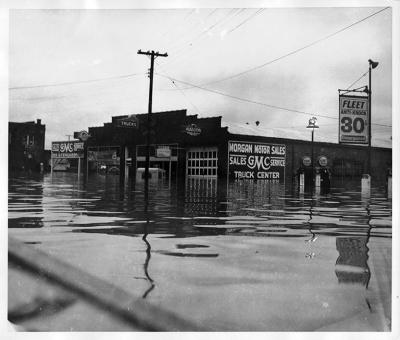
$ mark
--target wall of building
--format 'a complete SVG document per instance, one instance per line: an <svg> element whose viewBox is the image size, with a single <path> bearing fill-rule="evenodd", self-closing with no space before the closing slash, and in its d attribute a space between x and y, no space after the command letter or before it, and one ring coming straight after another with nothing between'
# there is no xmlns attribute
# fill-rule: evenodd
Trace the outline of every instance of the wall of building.
<svg viewBox="0 0 400 340"><path fill-rule="evenodd" d="M303 156L312 156L312 147L314 151L314 166L318 168L318 157L325 156L328 160L328 166L333 177L345 177L360 178L363 173L368 173L368 149L366 146L344 145L329 143L312 142L306 141L256 136L233 134L228 134L227 139L232 141L255 142L270 144L282 144L286 146L286 158L285 181L291 181L302 163ZM371 150L371 173L372 177L380 181L386 180L386 170L392 166L392 150L385 148L377 148L373 147ZM226 170L228 165L227 152L228 147L226 142L226 146L221 151L220 176L224 178L227 174Z"/></svg>
<svg viewBox="0 0 400 340"><path fill-rule="evenodd" d="M227 128L221 126L221 117L200 118L195 115L187 115L186 110L178 110L174 111L152 113L152 120L150 124L150 141L153 158L157 145L174 145L176 149L177 165L176 170L178 178L184 180L186 176L186 156L188 151L197 148L211 148L216 147L218 151L218 178L227 178L228 158L228 141L242 141L285 145L286 151L285 182L293 181L294 176L301 165L304 156L311 156L311 148L314 147L314 162L317 167L319 155L327 157L329 167L333 176L340 177L351 177L356 178L367 172L368 147L362 146L342 145L331 143L311 142L307 141L249 135L233 134L229 133ZM140 146L143 158L143 148L146 144L147 133L147 114L134 115L137 122L136 128L123 128L117 127L117 120L128 119L128 116L120 116L112 117L111 123L105 123L103 127L92 127L88 129L91 136L88 142L90 147L107 146L118 146L120 161L121 175L124 176L125 162L125 148L128 148L128 157L132 159L132 165L128 173L131 178L135 177L137 146ZM371 156L372 176L379 180L385 180L387 168L391 166L392 158L391 149L381 148L372 148Z"/></svg>
<svg viewBox="0 0 400 340"><path fill-rule="evenodd" d="M23 170L36 171L40 171L40 163L45 163L45 153L44 149L45 145L45 125L41 124L41 120L39 119L35 122L9 122L8 139L9 171L18 171Z"/></svg>

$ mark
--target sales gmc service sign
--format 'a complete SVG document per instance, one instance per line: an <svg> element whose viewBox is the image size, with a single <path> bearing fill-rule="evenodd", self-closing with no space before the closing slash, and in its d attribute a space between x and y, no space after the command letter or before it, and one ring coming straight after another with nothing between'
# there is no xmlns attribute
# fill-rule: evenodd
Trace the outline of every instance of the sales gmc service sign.
<svg viewBox="0 0 400 340"><path fill-rule="evenodd" d="M257 180L270 180L275 182L284 183L284 179L286 160L286 146L279 144L269 144L249 142L244 142L228 141L228 172L230 180L244 179Z"/></svg>
<svg viewBox="0 0 400 340"><path fill-rule="evenodd" d="M339 143L344 144L368 144L369 137L368 130L369 112L368 101L368 97L340 95L339 98Z"/></svg>

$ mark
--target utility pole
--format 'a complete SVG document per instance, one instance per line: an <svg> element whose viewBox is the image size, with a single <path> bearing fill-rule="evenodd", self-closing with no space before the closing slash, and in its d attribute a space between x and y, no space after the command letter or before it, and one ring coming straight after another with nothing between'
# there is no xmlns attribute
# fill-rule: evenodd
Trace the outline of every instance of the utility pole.
<svg viewBox="0 0 400 340"><path fill-rule="evenodd" d="M149 91L149 98L148 109L147 124L146 147L145 174L144 172L145 180L145 189L147 192L148 186L149 175L150 159L150 133L152 110L152 101L153 83L154 63L155 57L166 57L169 55L166 53L161 54L160 52L150 51L144 52L140 50L136 53L146 55L151 57L151 63L149 76L150 80Z"/></svg>
<svg viewBox="0 0 400 340"><path fill-rule="evenodd" d="M371 151L372 145L371 146L372 136L372 131L371 127L372 123L372 109L371 104L372 88L371 79L372 69L374 69L378 66L379 62L375 62L370 59L368 60L369 66L369 77L368 98L368 104L369 108L368 123L368 135L369 133L368 142L368 174L372 177L371 155Z"/></svg>

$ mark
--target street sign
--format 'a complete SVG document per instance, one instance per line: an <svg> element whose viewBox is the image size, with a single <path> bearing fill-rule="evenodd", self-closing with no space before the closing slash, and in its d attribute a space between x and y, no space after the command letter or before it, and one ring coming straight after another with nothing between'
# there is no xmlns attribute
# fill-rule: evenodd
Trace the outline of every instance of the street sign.
<svg viewBox="0 0 400 340"><path fill-rule="evenodd" d="M368 96L339 95L339 144L368 144L369 140L368 122L369 118L369 113Z"/></svg>
<svg viewBox="0 0 400 340"><path fill-rule="evenodd" d="M138 118L134 115L131 115L126 118L121 119L117 120L116 121L115 123L117 127L126 128L132 128L137 129L139 126L139 122Z"/></svg>

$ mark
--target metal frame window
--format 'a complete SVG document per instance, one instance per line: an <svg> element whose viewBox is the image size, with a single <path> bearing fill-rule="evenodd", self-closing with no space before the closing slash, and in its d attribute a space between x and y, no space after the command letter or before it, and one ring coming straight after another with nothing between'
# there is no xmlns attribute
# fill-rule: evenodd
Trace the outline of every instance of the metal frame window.
<svg viewBox="0 0 400 340"><path fill-rule="evenodd" d="M218 160L218 152L216 147L211 147L209 148L192 148L187 151L186 158L186 174L188 178L200 177L217 178Z"/></svg>

